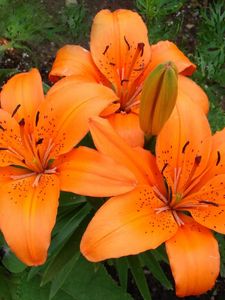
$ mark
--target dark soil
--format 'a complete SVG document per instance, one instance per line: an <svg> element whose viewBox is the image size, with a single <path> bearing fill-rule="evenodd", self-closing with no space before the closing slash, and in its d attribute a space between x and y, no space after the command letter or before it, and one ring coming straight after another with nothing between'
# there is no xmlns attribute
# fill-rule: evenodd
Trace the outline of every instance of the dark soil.
<svg viewBox="0 0 225 300"><path fill-rule="evenodd" d="M65 44L71 44L71 39L63 37L61 41L54 42L46 41L38 46L33 47L32 45L27 45L31 50L30 52L18 50L19 49L11 49L6 52L2 60L0 60L0 68L14 68L20 71L26 71L33 67L37 67L40 71L44 82L51 84L48 80L48 75L55 57L57 50ZM183 21L181 33L177 36L176 41L178 45L184 45L188 52L193 52L195 45L196 28L199 20L199 14L198 10L199 6L198 1L193 0L186 3L178 14L182 14ZM87 8L89 15L89 20L86 20L91 24L92 19L97 12L102 9L106 9L115 10L119 8L134 9L134 0L92 0L84 0L83 2ZM61 11L65 4L65 0L44 0L42 1L45 6L47 11L54 17L60 16ZM88 48L89 39L85 38L79 42L84 47ZM75 40L72 44L76 44Z"/></svg>

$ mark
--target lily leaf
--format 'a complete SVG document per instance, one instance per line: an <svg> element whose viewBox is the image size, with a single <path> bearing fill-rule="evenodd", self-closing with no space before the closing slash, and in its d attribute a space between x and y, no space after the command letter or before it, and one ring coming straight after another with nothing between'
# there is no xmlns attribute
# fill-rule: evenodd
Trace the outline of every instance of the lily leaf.
<svg viewBox="0 0 225 300"><path fill-rule="evenodd" d="M144 300L151 300L151 295L149 289L144 272L143 268L142 267L138 256L129 256L128 258L128 262L133 276L135 280L137 286Z"/></svg>
<svg viewBox="0 0 225 300"><path fill-rule="evenodd" d="M127 300L132 300L131 296L124 292L122 288L118 286L104 268L103 264L98 264L97 270L95 267L96 265L87 261L82 257L80 258L73 268L62 288L62 290L75 299L84 300L94 300L105 299L116 300L120 299ZM54 298L51 300L55 300Z"/></svg>
<svg viewBox="0 0 225 300"><path fill-rule="evenodd" d="M126 291L127 289L128 271L128 264L127 259L128 258L124 257L115 260L115 264L118 274L121 287Z"/></svg>
<svg viewBox="0 0 225 300"><path fill-rule="evenodd" d="M144 264L149 270L152 274L166 289L171 289L172 291L172 285L169 280L168 280L159 263L154 256L150 251L149 251L140 255L140 257Z"/></svg>

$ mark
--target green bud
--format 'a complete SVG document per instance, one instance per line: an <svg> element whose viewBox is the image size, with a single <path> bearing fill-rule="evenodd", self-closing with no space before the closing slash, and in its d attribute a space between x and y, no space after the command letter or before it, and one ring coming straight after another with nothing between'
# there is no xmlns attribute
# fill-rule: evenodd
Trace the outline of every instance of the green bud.
<svg viewBox="0 0 225 300"><path fill-rule="evenodd" d="M159 133L163 126L170 116L176 103L178 86L178 79L177 70L175 64L171 62L166 62L168 63L158 65L150 74L146 80L145 80L141 96L140 111L140 126L147 136L157 135Z"/></svg>

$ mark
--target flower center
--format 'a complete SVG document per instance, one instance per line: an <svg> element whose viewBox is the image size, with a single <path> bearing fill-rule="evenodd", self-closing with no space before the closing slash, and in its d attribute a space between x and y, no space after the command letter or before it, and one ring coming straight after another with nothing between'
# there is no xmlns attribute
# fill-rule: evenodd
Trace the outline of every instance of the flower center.
<svg viewBox="0 0 225 300"><path fill-rule="evenodd" d="M37 187L41 178L42 175L47 174L56 174L57 172L57 168L55 167L51 169L47 169L40 173L32 172L24 174L18 175L11 175L10 178L14 180L19 180L30 177L35 176L35 178L33 182L32 187Z"/></svg>

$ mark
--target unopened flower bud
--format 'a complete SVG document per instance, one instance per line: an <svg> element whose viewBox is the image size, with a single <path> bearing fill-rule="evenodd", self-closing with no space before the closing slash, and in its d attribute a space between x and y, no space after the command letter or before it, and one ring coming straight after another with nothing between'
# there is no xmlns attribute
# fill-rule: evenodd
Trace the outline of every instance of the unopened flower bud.
<svg viewBox="0 0 225 300"><path fill-rule="evenodd" d="M175 105L177 96L178 80L177 70L175 64L171 62L166 62L168 63L158 65L150 74L144 83L144 84L141 96L140 113L140 126L147 136L157 135L159 133L163 126L170 116L172 112Z"/></svg>

